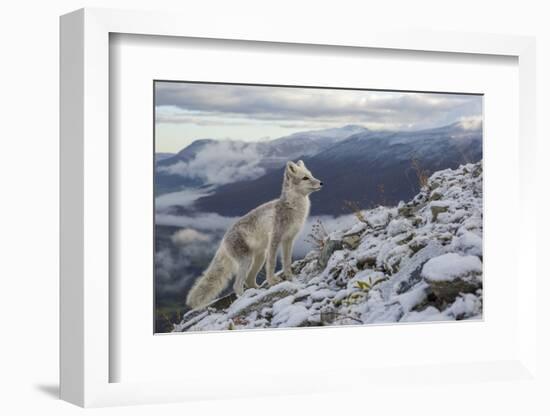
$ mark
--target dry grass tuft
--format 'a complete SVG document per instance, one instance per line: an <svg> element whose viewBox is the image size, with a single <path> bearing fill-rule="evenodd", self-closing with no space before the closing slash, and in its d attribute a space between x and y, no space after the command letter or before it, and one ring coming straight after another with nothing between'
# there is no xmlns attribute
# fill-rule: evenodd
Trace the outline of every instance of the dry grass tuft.
<svg viewBox="0 0 550 416"><path fill-rule="evenodd" d="M427 187L430 174L429 171L422 168L419 161L415 156L411 160L411 164L414 171L417 177L420 187L423 188Z"/></svg>
<svg viewBox="0 0 550 416"><path fill-rule="evenodd" d="M351 211L360 222L367 223L367 220L362 211L358 203L353 201L346 201L348 200L344 201L344 205L347 209Z"/></svg>

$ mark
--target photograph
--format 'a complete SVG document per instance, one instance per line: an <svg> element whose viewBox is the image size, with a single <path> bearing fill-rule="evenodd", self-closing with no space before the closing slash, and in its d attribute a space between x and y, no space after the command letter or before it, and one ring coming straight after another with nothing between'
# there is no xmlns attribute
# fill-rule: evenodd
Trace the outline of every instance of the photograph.
<svg viewBox="0 0 550 416"><path fill-rule="evenodd" d="M175 333L476 320L483 320L483 94L454 92L378 90L285 85L236 84L213 82L154 80L154 272L154 333Z"/></svg>

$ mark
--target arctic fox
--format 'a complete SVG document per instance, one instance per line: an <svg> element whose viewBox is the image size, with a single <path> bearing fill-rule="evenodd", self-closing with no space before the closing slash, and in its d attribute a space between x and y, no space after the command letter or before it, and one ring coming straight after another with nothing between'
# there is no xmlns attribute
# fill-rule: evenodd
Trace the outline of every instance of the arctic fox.
<svg viewBox="0 0 550 416"><path fill-rule="evenodd" d="M309 194L322 188L323 183L314 177L301 160L296 163L288 161L285 169L282 190L279 198L263 204L252 210L230 227L224 236L216 253L208 268L195 283L187 297L187 305L194 309L204 308L223 290L232 277L236 275L233 289L238 296L243 295L245 283L248 288L257 288L256 276L266 262L266 279L269 286L278 282L274 275L279 245L282 245L282 261L284 278L288 280L292 277L291 266L291 258L294 239L302 228L309 213L310 207Z"/></svg>

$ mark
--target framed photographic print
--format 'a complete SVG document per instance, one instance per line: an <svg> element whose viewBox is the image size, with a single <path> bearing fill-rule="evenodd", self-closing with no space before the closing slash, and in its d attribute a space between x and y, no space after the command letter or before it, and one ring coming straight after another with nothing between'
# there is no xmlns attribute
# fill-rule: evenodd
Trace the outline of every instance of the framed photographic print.
<svg viewBox="0 0 550 416"><path fill-rule="evenodd" d="M403 33L368 30L359 37L346 32L327 38L321 26L304 34L298 27L282 31L272 24L235 33L229 24L207 29L187 15L84 9L61 18L61 397L82 407L284 394L350 392L367 387L372 394L399 378L401 389L432 383L466 383L535 380L536 304L532 290L537 276L532 259L536 218L526 214L534 194L530 180L534 166L534 41L530 38L500 35ZM518 285L518 263L530 285ZM219 374L232 374L230 384Z"/></svg>
<svg viewBox="0 0 550 416"><path fill-rule="evenodd" d="M155 81L155 332L175 332L327 326L378 323L481 319L483 299L482 280L483 234L482 95L256 85L168 81Z"/></svg>

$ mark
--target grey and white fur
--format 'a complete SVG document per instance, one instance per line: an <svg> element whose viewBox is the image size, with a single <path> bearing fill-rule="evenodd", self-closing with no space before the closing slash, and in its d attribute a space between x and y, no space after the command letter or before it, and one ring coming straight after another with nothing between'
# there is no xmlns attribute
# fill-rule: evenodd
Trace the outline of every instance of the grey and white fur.
<svg viewBox="0 0 550 416"><path fill-rule="evenodd" d="M323 183L314 177L301 160L296 163L288 161L285 169L282 190L279 198L263 204L252 210L238 220L226 232L215 255L208 268L192 287L187 297L187 305L194 309L204 308L225 288L230 280L235 276L234 291L240 297L246 288L257 288L256 276L265 263L267 283L271 286L279 281L275 276L275 271L278 249L282 244L282 261L284 278L288 280L292 278L291 268L293 243L296 237L303 227L310 211L309 194L321 189Z"/></svg>

